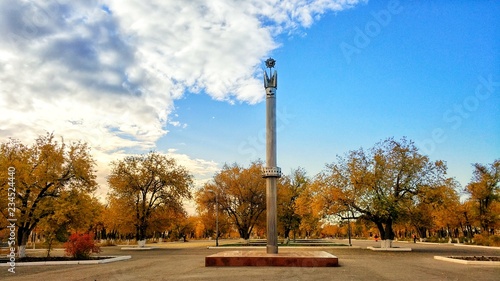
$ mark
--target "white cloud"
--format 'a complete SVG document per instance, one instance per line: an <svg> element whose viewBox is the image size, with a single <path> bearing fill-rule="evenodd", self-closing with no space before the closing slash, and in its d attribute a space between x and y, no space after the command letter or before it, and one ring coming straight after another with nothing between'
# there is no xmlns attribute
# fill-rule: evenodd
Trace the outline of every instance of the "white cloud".
<svg viewBox="0 0 500 281"><path fill-rule="evenodd" d="M166 125L187 126L169 118L174 106L174 101L182 97L185 91L197 92L203 91L215 99L231 102L240 101L257 104L264 97L259 76L261 61L279 46L273 36L309 26L326 11L338 11L350 7L359 1L331 0L256 0L242 1L238 0L108 1L10 1L0 0L0 137L4 140L11 136L28 143L47 131L61 135L68 140L81 139L90 143L99 166L101 184L110 160L120 159L126 151L145 151L154 148L156 141L167 133ZM180 161L199 175L214 171L216 164L199 159L191 159L186 155L178 155Z"/></svg>

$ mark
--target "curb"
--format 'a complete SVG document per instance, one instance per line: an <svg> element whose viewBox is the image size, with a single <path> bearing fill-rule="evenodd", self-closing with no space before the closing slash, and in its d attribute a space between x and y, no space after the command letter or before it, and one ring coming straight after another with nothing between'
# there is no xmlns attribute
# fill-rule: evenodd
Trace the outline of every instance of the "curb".
<svg viewBox="0 0 500 281"><path fill-rule="evenodd" d="M469 265L475 265L494 266L499 266L500 268L500 262L492 261L471 261L459 259L450 258L441 256L434 256L434 259L444 261L462 264Z"/></svg>
<svg viewBox="0 0 500 281"><path fill-rule="evenodd" d="M278 246L279 249L323 249L321 250L328 249L359 249L362 247L358 246L292 246L280 247ZM222 246L216 247L212 246L208 246L207 249L218 249L223 250L228 249L228 250L249 249L260 249L264 250L267 248L264 246Z"/></svg>
<svg viewBox="0 0 500 281"><path fill-rule="evenodd" d="M150 250L159 249L156 247L124 247L120 248L120 250L124 250L141 251Z"/></svg>
<svg viewBox="0 0 500 281"><path fill-rule="evenodd" d="M480 248L488 249L499 250L500 250L500 247L490 246L474 245L459 244L455 244L455 246L462 247Z"/></svg>
<svg viewBox="0 0 500 281"><path fill-rule="evenodd" d="M30 262L19 262L15 264L16 267L21 266L29 266L52 265L79 265L98 264L102 264L131 259L131 256L110 256L110 257L106 259L96 260L88 260L66 261L52 261ZM0 266L10 266L10 263L1 263Z"/></svg>
<svg viewBox="0 0 500 281"><path fill-rule="evenodd" d="M378 251L395 252L411 252L412 250L412 248L386 248L372 247L370 246L366 248L373 251Z"/></svg>

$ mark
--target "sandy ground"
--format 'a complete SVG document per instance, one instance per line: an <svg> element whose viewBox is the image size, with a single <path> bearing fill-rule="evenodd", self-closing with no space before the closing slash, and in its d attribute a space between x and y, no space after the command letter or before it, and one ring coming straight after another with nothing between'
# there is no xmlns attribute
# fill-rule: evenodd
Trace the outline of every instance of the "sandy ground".
<svg viewBox="0 0 500 281"><path fill-rule="evenodd" d="M339 257L339 267L327 268L252 267L204 267L204 257L225 249L208 249L207 246L214 246L215 241L198 241L149 244L157 249L146 251L124 251L118 247L105 247L100 255L131 255L133 259L106 264L94 265L23 266L16 268L16 274L9 273L6 267L0 267L0 280L34 280L38 281L61 280L117 280L281 280L470 280L500 280L500 267L456 264L433 259L434 255L445 256L458 256L477 255L500 256L500 248L459 247L451 244L436 245L405 243L395 243L395 246L412 248L413 252L372 252L365 247L378 245L373 241L353 241L354 248L343 247L322 249ZM311 249L294 249L282 247L280 251L299 251ZM221 244L235 242L221 240ZM346 239L334 242L347 243ZM62 250L56 250L53 254L62 253Z"/></svg>

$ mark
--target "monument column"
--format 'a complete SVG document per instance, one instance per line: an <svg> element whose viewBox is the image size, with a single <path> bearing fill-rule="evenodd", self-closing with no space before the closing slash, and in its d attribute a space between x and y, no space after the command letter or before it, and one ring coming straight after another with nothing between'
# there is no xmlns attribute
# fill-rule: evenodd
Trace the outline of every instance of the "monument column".
<svg viewBox="0 0 500 281"><path fill-rule="evenodd" d="M269 77L266 70L264 73L264 85L266 92L266 165L263 169L263 177L266 178L266 202L267 224L267 245L266 249L268 254L278 254L277 227L277 180L281 175L281 169L277 167L276 144L276 102L277 74L276 69L272 74L272 69L275 65L275 59L269 58L266 62L266 67L269 68Z"/></svg>
<svg viewBox="0 0 500 281"><path fill-rule="evenodd" d="M269 76L266 69L264 72L264 86L266 93L266 162L264 167L262 167L262 177L266 179L266 196L267 218L267 242L265 254L259 251L249 251L244 253L240 251L226 251L209 256L205 258L205 266L242 266L243 263L246 266L289 266L308 267L312 266L317 267L338 266L338 258L324 251L292 252L287 251L278 255L277 216L277 182L281 175L281 169L277 166L276 133L276 104L277 72L273 70L275 63L274 59L270 58L266 60L266 67L269 68Z"/></svg>

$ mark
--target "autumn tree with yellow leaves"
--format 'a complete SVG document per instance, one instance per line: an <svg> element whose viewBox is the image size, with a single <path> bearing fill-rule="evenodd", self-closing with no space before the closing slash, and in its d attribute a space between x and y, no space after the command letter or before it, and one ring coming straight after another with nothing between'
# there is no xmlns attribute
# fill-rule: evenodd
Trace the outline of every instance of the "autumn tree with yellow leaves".
<svg viewBox="0 0 500 281"><path fill-rule="evenodd" d="M202 189L197 192L196 199L199 210L205 210L212 209L215 205L216 195L220 210L225 214L237 229L241 238L245 239L249 239L251 234L255 227L265 219L266 201L266 197L265 182L262 178L262 163L258 162L253 162L247 169L237 164L225 165L222 170L215 174L212 180L206 183Z"/></svg>
<svg viewBox="0 0 500 281"><path fill-rule="evenodd" d="M16 240L20 257L25 257L25 249L30 233L44 220L55 215L61 199L64 194L71 191L92 194L97 186L95 179L95 164L87 144L79 142L65 144L63 140L57 141L54 135L49 133L37 138L34 144L26 145L17 140L12 139L0 145L0 171L6 171L12 166L15 170L15 189L16 223L17 231ZM0 173L0 194L6 194L9 187L7 179L7 173ZM7 208L1 208L2 215L6 217ZM71 218L65 218L66 223Z"/></svg>
<svg viewBox="0 0 500 281"><path fill-rule="evenodd" d="M123 198L111 196L107 196L107 202L101 214L100 219L106 231L107 239L125 239L130 238L135 236L134 217L134 206L130 204L128 198Z"/></svg>
<svg viewBox="0 0 500 281"><path fill-rule="evenodd" d="M405 215L407 206L413 204L416 197L424 188L436 188L443 185L445 179L446 165L441 161L431 162L428 157L421 154L413 143L404 138L398 141L390 138L377 144L368 151L362 149L351 151L344 157L339 157L337 162L327 165L327 169L319 178L321 188L320 192L326 192L325 208L337 211L344 211L349 210L358 214L363 218L372 221L377 227L383 240L394 240L393 225Z"/></svg>
<svg viewBox="0 0 500 281"><path fill-rule="evenodd" d="M297 232L301 224L302 217L299 211L300 206L299 203L300 202L299 198L307 190L309 183L309 179L306 175L306 170L302 168L298 168L292 172L292 175L288 176L282 176L278 182L277 199L277 206L278 228L283 234L284 238L288 238L291 231Z"/></svg>
<svg viewBox="0 0 500 281"><path fill-rule="evenodd" d="M155 152L151 152L147 154L136 156L128 156L122 160L111 163L112 170L108 180L110 188L110 200L116 199L115 203L126 204L125 208L131 208L137 241L145 241L148 229L151 225L151 219L157 211L166 209L173 210L177 210L182 209L182 200L191 198L192 175L183 167L177 164L175 160L159 153Z"/></svg>
<svg viewBox="0 0 500 281"><path fill-rule="evenodd" d="M474 214L481 227L483 233L487 235L494 233L494 229L499 226L500 220L500 159L496 159L492 164L486 165L475 163L472 181L467 185L465 190L470 196L470 200L473 205Z"/></svg>
<svg viewBox="0 0 500 281"><path fill-rule="evenodd" d="M44 236L47 247L47 256L50 256L53 242L57 241L62 242L66 242L70 233L80 232L81 233L91 232L97 223L103 208L103 206L96 197L86 192L75 189L61 191L60 197L54 203L54 212L41 221L37 228L38 232Z"/></svg>
<svg viewBox="0 0 500 281"><path fill-rule="evenodd" d="M416 231L417 236L423 238L427 237L427 233L431 232L439 232L441 237L452 237L455 230L459 228L460 224L460 218L464 215L459 212L460 208L460 200L458 192L460 186L458 182L451 178L447 178L441 185L431 186L423 186L415 196L410 204L406 205L406 213L402 213L400 221L411 225Z"/></svg>

